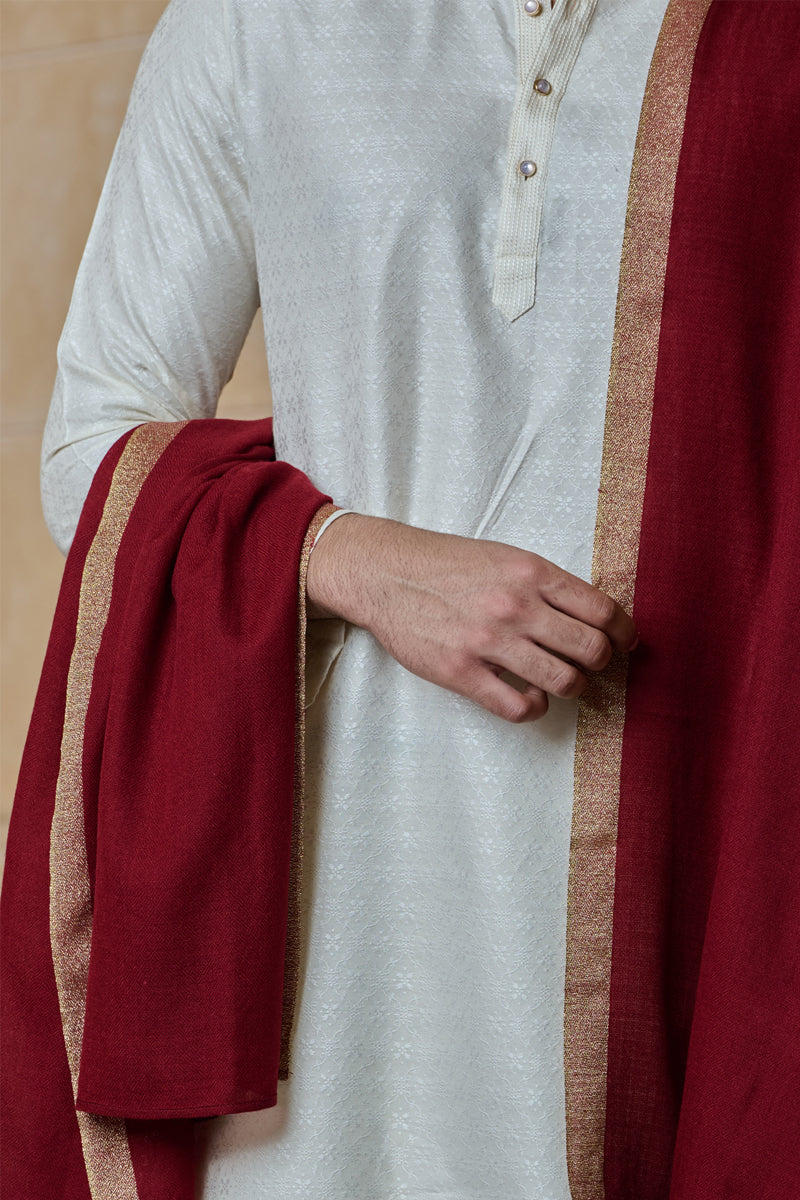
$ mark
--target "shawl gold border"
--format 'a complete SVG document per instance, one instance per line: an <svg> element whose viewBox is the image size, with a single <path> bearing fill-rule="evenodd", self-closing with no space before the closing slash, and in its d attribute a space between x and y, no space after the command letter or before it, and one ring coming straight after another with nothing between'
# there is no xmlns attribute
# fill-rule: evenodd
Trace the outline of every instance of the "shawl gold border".
<svg viewBox="0 0 800 1200"><path fill-rule="evenodd" d="M591 580L630 612L633 606L664 288L676 176L696 48L711 0L670 0L649 70L631 172L612 350ZM602 1200L612 940L618 810L627 667L625 656L615 656L607 670L592 680L579 705L575 758L574 798L568 888L565 999L565 1069L567 1161L572 1200Z"/></svg>
<svg viewBox="0 0 800 1200"><path fill-rule="evenodd" d="M92 927L90 880L85 840L82 767L85 723L91 695L95 665L108 617L118 549L136 499L156 462L186 422L174 423L147 423L132 432L114 472L98 528L87 555L82 574L75 641L69 668L60 761L50 842L50 936L57 991L73 1094L77 1093L84 1022ZM124 1120L99 1117L78 1111L77 1117L90 1192L93 1200L137 1200L138 1193Z"/></svg>
<svg viewBox="0 0 800 1200"><path fill-rule="evenodd" d="M301 549L298 584L298 623L296 687L295 778L292 826L287 931L284 974L280 1059L278 1077L282 1080L288 1079L290 1074L291 1038L299 981L301 953L300 912L303 850L303 832L305 785L305 708L306 694L305 681L307 618L306 609L306 584L309 558L317 533L326 519L338 510L339 506L326 502L317 510L308 527Z"/></svg>

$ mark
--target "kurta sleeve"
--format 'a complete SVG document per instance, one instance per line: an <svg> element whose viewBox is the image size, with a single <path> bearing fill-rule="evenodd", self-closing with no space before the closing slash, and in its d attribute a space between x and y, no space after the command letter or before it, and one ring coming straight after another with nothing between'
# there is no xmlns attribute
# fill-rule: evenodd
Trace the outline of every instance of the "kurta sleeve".
<svg viewBox="0 0 800 1200"><path fill-rule="evenodd" d="M145 49L79 269L69 310L58 346L58 370L42 449L42 494L45 517L54 540L66 553L95 470L108 449L125 431L140 423L214 416L220 392L230 378L260 301L245 166L238 136L235 90L230 53L227 0L171 0Z"/></svg>

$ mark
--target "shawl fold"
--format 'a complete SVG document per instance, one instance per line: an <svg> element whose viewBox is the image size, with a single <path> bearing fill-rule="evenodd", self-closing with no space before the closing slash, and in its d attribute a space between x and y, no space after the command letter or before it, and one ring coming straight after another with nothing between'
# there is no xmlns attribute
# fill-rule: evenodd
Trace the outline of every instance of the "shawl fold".
<svg viewBox="0 0 800 1200"><path fill-rule="evenodd" d="M68 559L26 748L10 832L3 897L4 1148L5 1194L77 1198L192 1196L191 1118L268 1107L275 1103L278 1074L285 1077L297 948L291 941L297 864L301 747L304 566L314 529L333 508L300 471L274 459L270 421L199 421L141 426L115 444L97 473Z"/></svg>

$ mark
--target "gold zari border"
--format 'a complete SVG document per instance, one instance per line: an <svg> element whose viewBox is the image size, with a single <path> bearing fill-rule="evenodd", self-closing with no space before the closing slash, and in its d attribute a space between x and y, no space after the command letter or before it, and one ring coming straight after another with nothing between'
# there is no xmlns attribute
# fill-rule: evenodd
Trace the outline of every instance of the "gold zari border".
<svg viewBox="0 0 800 1200"><path fill-rule="evenodd" d="M630 612L633 606L663 297L676 176L696 47L711 0L671 0L658 38L647 81L631 173L611 361L592 573L592 581ZM627 665L625 657L616 655L608 669L593 679L579 704L575 762L575 784L568 888L565 1006L565 1076L568 1173L573 1200L602 1200L613 916L618 812Z"/></svg>
<svg viewBox="0 0 800 1200"><path fill-rule="evenodd" d="M317 511L311 521L305 535L300 557L298 585L298 623L296 685L295 776L292 825L287 930L284 973L280 1056L278 1078L284 1080L289 1079L291 1038L298 987L301 954L300 911L303 847L303 829L305 782L305 723L306 689L305 683L307 619L306 608L306 584L309 558L317 534L322 525L340 506L325 502Z"/></svg>
<svg viewBox="0 0 800 1200"><path fill-rule="evenodd" d="M134 504L153 466L185 423L149 423L134 430L116 466L99 526L87 555L82 575L75 642L69 667L61 755L50 844L50 936L57 990L73 1093L77 1091L84 1023L92 925L90 882L85 840L82 767L85 723L91 695L95 664L108 617L118 549ZM137 1200L138 1194L124 1120L94 1116L80 1111L77 1115L90 1192L93 1200Z"/></svg>

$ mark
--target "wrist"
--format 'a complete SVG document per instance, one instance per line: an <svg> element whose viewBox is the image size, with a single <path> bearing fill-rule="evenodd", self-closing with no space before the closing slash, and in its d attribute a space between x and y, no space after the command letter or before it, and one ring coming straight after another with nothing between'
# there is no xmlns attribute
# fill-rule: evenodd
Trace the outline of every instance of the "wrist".
<svg viewBox="0 0 800 1200"><path fill-rule="evenodd" d="M334 521L346 515L352 514L355 511L342 508L336 508L321 524L314 537L309 553L313 553L314 549L321 538Z"/></svg>
<svg viewBox="0 0 800 1200"><path fill-rule="evenodd" d="M366 624L365 598L363 584L363 559L368 554L371 540L370 526L382 523L380 518L368 517L350 510L342 510L333 515L338 519L332 520L317 534L308 563L306 579L307 612L310 619L339 618L358 625Z"/></svg>

